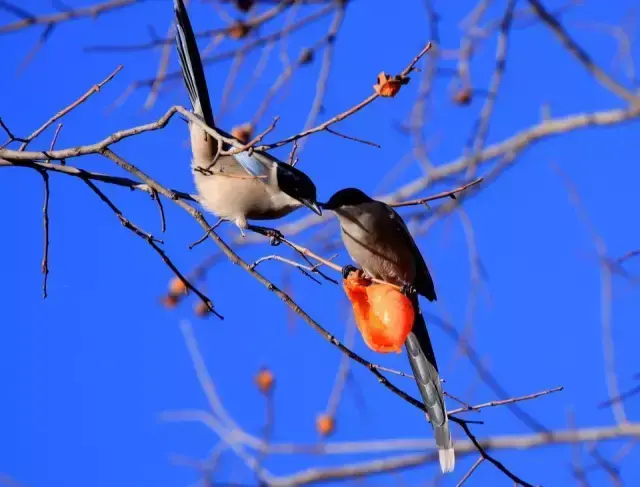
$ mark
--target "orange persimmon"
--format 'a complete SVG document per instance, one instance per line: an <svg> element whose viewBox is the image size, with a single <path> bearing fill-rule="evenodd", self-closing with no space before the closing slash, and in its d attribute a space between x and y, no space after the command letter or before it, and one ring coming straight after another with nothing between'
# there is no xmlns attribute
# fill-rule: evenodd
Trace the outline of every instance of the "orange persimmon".
<svg viewBox="0 0 640 487"><path fill-rule="evenodd" d="M316 428L319 434L324 437L330 436L335 430L335 426L336 426L334 417L326 413L319 415L316 419Z"/></svg>
<svg viewBox="0 0 640 487"><path fill-rule="evenodd" d="M357 326L366 344L373 350L381 353L400 352L406 338L412 328L415 316L414 307L409 299L392 285L372 283L359 272L353 272L342 284L352 305Z"/></svg>
<svg viewBox="0 0 640 487"><path fill-rule="evenodd" d="M267 394L272 390L275 382L275 378L273 372L269 369L263 366L256 375L254 379L255 383L258 388L262 393Z"/></svg>

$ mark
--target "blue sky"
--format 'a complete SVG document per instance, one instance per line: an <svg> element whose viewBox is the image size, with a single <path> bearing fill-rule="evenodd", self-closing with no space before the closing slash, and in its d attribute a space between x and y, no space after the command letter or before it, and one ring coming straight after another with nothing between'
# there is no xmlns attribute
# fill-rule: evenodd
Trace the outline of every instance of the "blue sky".
<svg viewBox="0 0 640 487"><path fill-rule="evenodd" d="M41 300L42 180L33 170L4 168L0 178L0 253L2 260L0 331L0 470L27 485L187 485L199 478L193 469L171 463L171 453L204 459L218 440L201 424L163 422L162 411L207 408L178 324L191 319L205 361L229 412L245 430L259 436L264 420L264 401L251 382L260 365L270 366L277 378L274 441L317 442L314 419L326 406L341 354L300 320L291 317L284 304L238 268L223 260L207 276L205 288L226 320L200 320L192 314L193 299L171 312L158 305L172 274L149 246L122 227L113 213L77 179L51 175L49 299ZM638 122L609 128L583 130L543 141L522 154L516 165L465 205L488 280L473 315L472 346L510 395L522 395L561 385L565 391L526 404L522 407L548 428L566 428L569 411L574 410L577 427L613 425L612 410L596 407L606 396L600 312L600 269L591 237L570 201L557 165L580 192L584 207L613 258L640 247L640 228L637 224L640 139ZM187 104L186 92L180 84L171 85L150 111L142 108L147 92L137 91L121 107L107 110L132 81L147 78L156 71L160 52L85 53L83 47L94 44L134 43L148 40L150 26L163 35L172 19L171 1L158 0L92 19L58 25L44 48L19 75L13 74L41 32L36 28L0 37L6 72L0 80L0 115L14 133L25 136L123 63L125 69L97 95L66 117L56 146L60 148L94 142L117 130L153 121L174 104ZM553 117L623 107L622 102L597 84L542 25L513 29L507 68L487 143L500 141L540 121L541 105L548 104ZM409 115L420 75L394 99L381 99L336 127L340 131L380 143L381 150L322 133L308 139L299 164L315 181L322 199L345 185L386 192L421 175L421 167L411 160L382 187L381 180L411 148L411 139L397 128ZM379 71L399 72L430 38L422 1L405 1L400 9L385 2L357 0L351 4L337 40L323 120L367 97ZM369 372L354 364L353 383L340 403L335 441L431 437L423 415L380 386ZM468 251L460 216L454 213L417 240L435 276L439 302L424 309L449 319L459 331L464 328L470 279ZM165 185L192 192L186 125L175 118L163 132L142 135L117 145L114 150ZM425 130L434 163L440 165L459 157L483 100L478 96L468 108L450 102L448 79L438 78ZM279 284L286 283L298 303L336 336L343 337L349 315L343 290L326 282L321 287L278 263L265 263L260 271ZM576 39L618 79L624 79L624 71L612 62L617 47L612 36L584 26L588 22L621 23L635 3L629 0L608 4L589 0L563 17ZM621 278L614 278L613 331L621 390L636 385L640 290ZM530 451L496 451L495 456L528 482L545 485L570 484L571 447L560 446ZM301 130L312 102L319 68L319 62L300 71L268 111L259 129L281 116L272 142ZM432 335L447 391L472 403L497 399L444 332L432 325ZM168 202L165 249L181 269L188 271L216 249L208 242L189 251L187 245L201 236L200 226ZM160 227L156 205L144 194L107 186L103 189L132 221L159 237ZM283 65L274 55L252 94L217 123L227 129L250 118ZM371 458L361 455L323 457L282 455L267 459L266 466L281 475L311 466L335 465ZM531 432L504 407L479 414L486 424L472 427L478 437ZM470 6L437 4L443 48L458 48L458 23ZM254 485L255 480L229 451L223 454L216 480ZM486 88L493 66L494 38L485 42L471 68L475 85ZM291 57L323 35L331 20L329 16L288 40ZM206 68L215 114L231 62ZM212 7L196 2L190 12L196 30L222 24ZM404 357L374 355L356 336L354 349L376 364L409 370ZM68 162L96 172L121 173L109 160L92 155ZM470 485L511 485L486 462L473 477ZM401 475L406 485L426 485L439 472L431 465ZM623 480L633 485L640 474L635 450L621 462ZM454 485L476 459L468 455L441 485ZM263 245L237 249L248 262L275 251ZM38 14L53 11L49 2L27 0L21 7ZM625 404L630 421L640 415L640 398ZM611 442L598 447L610 459L624 442ZM254 53L241 73L237 94L258 57ZM372 477L369 485L391 485L399 476ZM499 18L505 2L494 2L487 18ZM48 147L53 130L49 130L32 147ZM393 377L394 381L415 395L412 382ZM591 477L594 486L607 480L599 471ZM307 234L295 239L320 249ZM628 263L628 271L640 273L640 261ZM0 10L0 26L14 19ZM427 195L451 186L430 187ZM343 249L337 261L349 263ZM275 152L285 158L288 147ZM288 220L307 215L301 210ZM236 237L229 227L221 233Z"/></svg>

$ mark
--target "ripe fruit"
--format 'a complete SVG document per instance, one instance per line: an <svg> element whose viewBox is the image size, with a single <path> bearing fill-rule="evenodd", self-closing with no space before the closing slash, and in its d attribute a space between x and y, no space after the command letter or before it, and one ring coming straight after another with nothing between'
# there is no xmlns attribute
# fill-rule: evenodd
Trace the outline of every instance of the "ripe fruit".
<svg viewBox="0 0 640 487"><path fill-rule="evenodd" d="M326 437L332 434L335 430L335 419L328 414L324 413L319 415L316 420L316 428L318 432L321 436Z"/></svg>
<svg viewBox="0 0 640 487"><path fill-rule="evenodd" d="M244 123L246 124L239 125L233 128L231 134L243 144L247 144L250 141L253 134L253 126L249 123Z"/></svg>
<svg viewBox="0 0 640 487"><path fill-rule="evenodd" d="M467 87L462 88L455 93L453 97L453 101L457 104L463 106L469 105L471 102L473 97L471 88Z"/></svg>
<svg viewBox="0 0 640 487"><path fill-rule="evenodd" d="M185 284L179 277L175 276L176 277L172 278L169 284L169 291L171 295L177 296L187 294L188 290Z"/></svg>
<svg viewBox="0 0 640 487"><path fill-rule="evenodd" d="M161 298L161 302L164 307L168 309L172 309L176 307L178 302L178 300L177 296L172 294L167 294L169 295L164 296Z"/></svg>
<svg viewBox="0 0 640 487"><path fill-rule="evenodd" d="M387 353L394 351L399 353L403 344L412 328L415 316L415 311L411 302L408 298L393 286L385 284L373 284L360 273L353 273L342 283L346 293L351 302L357 326L367 346L376 352Z"/></svg>
<svg viewBox="0 0 640 487"><path fill-rule="evenodd" d="M259 370L254 379L256 385L261 392L265 394L269 393L272 389L274 385L275 380L274 375L271 370L265 367Z"/></svg>
<svg viewBox="0 0 640 487"><path fill-rule="evenodd" d="M202 301L198 301L194 306L194 313L199 317L204 317L208 315L211 312L209 308L206 303Z"/></svg>

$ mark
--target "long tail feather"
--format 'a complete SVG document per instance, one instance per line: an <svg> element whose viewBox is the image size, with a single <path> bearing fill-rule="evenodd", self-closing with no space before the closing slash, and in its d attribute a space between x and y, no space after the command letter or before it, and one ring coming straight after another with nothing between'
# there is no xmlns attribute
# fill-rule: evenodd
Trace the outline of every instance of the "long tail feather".
<svg viewBox="0 0 640 487"><path fill-rule="evenodd" d="M411 367L413 371L419 391L423 399L427 413L427 417L433 427L436 444L438 448L441 470L445 473L453 471L455 464L455 456L440 378L433 349L423 316L420 312L416 298L413 303L417 312L412 331L406 339L406 347Z"/></svg>
<svg viewBox="0 0 640 487"><path fill-rule="evenodd" d="M174 0L174 8L176 20L176 41L179 58L184 80L186 85L194 112L202 117L208 126L214 127L214 119L206 81L204 74L202 62L194 34L183 0Z"/></svg>

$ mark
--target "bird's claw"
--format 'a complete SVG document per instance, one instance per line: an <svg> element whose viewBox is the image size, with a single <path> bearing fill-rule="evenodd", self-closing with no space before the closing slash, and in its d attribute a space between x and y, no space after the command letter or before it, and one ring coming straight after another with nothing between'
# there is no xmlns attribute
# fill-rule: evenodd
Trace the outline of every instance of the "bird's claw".
<svg viewBox="0 0 640 487"><path fill-rule="evenodd" d="M409 284L404 284L401 288L400 292L406 296L415 295L417 292L416 288L413 285Z"/></svg>
<svg viewBox="0 0 640 487"><path fill-rule="evenodd" d="M349 275L353 272L357 271L359 270L355 267L351 265L344 265L346 266L342 267L341 274L342 272L343 279L347 279Z"/></svg>
<svg viewBox="0 0 640 487"><path fill-rule="evenodd" d="M275 246L280 245L280 244L284 238L284 236L279 230L273 229L266 229L264 235L270 238L270 245Z"/></svg>
<svg viewBox="0 0 640 487"><path fill-rule="evenodd" d="M271 235L270 238L270 245L273 246L277 246L281 244L280 236Z"/></svg>

